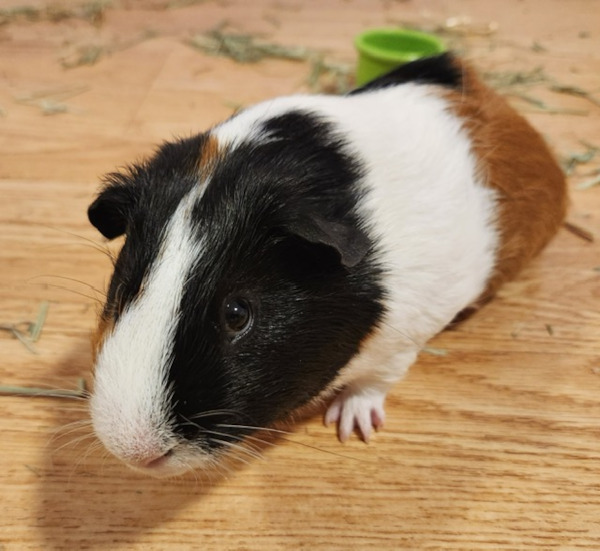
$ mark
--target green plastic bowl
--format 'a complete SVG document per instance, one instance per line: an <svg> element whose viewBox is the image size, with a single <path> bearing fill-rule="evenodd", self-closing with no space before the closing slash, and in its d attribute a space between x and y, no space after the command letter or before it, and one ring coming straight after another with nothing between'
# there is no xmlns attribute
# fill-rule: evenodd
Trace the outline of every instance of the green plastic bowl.
<svg viewBox="0 0 600 551"><path fill-rule="evenodd" d="M359 53L356 77L356 85L362 85L378 77L403 64L421 58L433 56L446 51L444 43L436 36L417 31L395 28L381 28L368 30L358 35L355 40L355 46Z"/></svg>

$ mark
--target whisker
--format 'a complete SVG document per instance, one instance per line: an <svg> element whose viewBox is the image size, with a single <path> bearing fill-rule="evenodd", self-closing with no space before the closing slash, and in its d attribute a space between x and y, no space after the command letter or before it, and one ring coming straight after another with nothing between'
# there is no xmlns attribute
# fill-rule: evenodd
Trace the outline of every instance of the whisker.
<svg viewBox="0 0 600 551"><path fill-rule="evenodd" d="M115 259L114 255L110 249L104 244L99 243L92 239L61 228L45 224L41 224L41 226L76 238L86 242L90 244L98 251L106 255L114 265Z"/></svg>
<svg viewBox="0 0 600 551"><path fill-rule="evenodd" d="M231 449L234 449L251 457L255 459L264 459L262 455L259 452L259 451L249 446L247 447L243 445L237 443L215 438L212 438L213 441L221 444L225 445ZM204 430L203 432L206 434L222 437L229 438L233 435L211 430ZM243 442L243 440L239 438L236 438L236 442Z"/></svg>
<svg viewBox="0 0 600 551"><path fill-rule="evenodd" d="M101 301L96 297L71 289L67 287L54 284L50 283L37 283L34 285L44 285L49 287L66 291L89 299L96 303L102 305ZM31 278L30 279L26 281L31 284Z"/></svg>
<svg viewBox="0 0 600 551"><path fill-rule="evenodd" d="M105 298L107 297L106 293L98 289L92 285L82 280L65 276L49 274L41 274L36 276L31 277L28 281L31 281L36 279L45 278L56 278L74 282L80 284L84 285L100 295Z"/></svg>
<svg viewBox="0 0 600 551"><path fill-rule="evenodd" d="M92 421L89 419L80 419L68 423L59 427L55 430L55 432L59 432L64 429L69 428L70 428L75 425L91 425Z"/></svg>
<svg viewBox="0 0 600 551"><path fill-rule="evenodd" d="M222 409L220 410L211 410L192 415L189 419L201 419L215 416L224 415L229 415L239 417L239 414L233 410Z"/></svg>
<svg viewBox="0 0 600 551"><path fill-rule="evenodd" d="M87 459L91 454L101 450L103 451L103 454L108 452L100 440L96 439L95 441L89 443L87 451L85 452L84 459Z"/></svg>
<svg viewBox="0 0 600 551"><path fill-rule="evenodd" d="M234 438L235 442L238 442L244 446L251 450L257 454L257 458L263 458L262 453L262 448L258 445L267 444L267 442L255 437L250 437L250 440L258 444L252 444L248 442L248 436L242 436L222 434L230 438Z"/></svg>
<svg viewBox="0 0 600 551"><path fill-rule="evenodd" d="M331 455L340 458L347 459L359 462L368 463L368 461L361 459L356 457L350 456L315 446L302 442L282 437L281 439L286 442L297 445L316 451Z"/></svg>
<svg viewBox="0 0 600 551"><path fill-rule="evenodd" d="M180 416L186 421L186 424L198 429L203 435L211 435L228 438L232 438L239 442L243 442L243 437L208 429L197 424L188 419L184 416ZM231 448L238 448L247 454L257 459L262 457L259 450L247 443L246 444L249 449L234 443L228 441L227 445ZM225 442L221 440L213 438L213 441L224 444Z"/></svg>
<svg viewBox="0 0 600 551"><path fill-rule="evenodd" d="M273 433L278 436L279 439L289 443L298 445L312 450L321 452L341 458L362 462L369 462L362 459L342 454L321 448L283 436L284 435L291 435L294 433L277 429L237 425L218 425L219 427L228 428L240 428L261 431L265 430Z"/></svg>
<svg viewBox="0 0 600 551"><path fill-rule="evenodd" d="M106 471L108 461L113 459L114 457L106 448L102 447L101 450L103 450L103 453L101 467L100 471L103 476Z"/></svg>
<svg viewBox="0 0 600 551"><path fill-rule="evenodd" d="M65 448L71 446L75 446L88 439L95 438L95 434L90 433L70 440L64 444L51 451L56 454Z"/></svg>
<svg viewBox="0 0 600 551"><path fill-rule="evenodd" d="M185 472L191 472L194 477L194 482L196 486L196 488L199 484L203 489L203 485L201 483L201 478L199 473L197 469L195 469L188 465L187 467L187 471Z"/></svg>
<svg viewBox="0 0 600 551"><path fill-rule="evenodd" d="M55 430L49 441L51 443L59 438L63 438L85 428L91 428L92 424L90 420L81 420L70 423Z"/></svg>
<svg viewBox="0 0 600 551"><path fill-rule="evenodd" d="M90 442L87 446L86 450L80 454L80 456L75 463L72 470L71 476L73 476L79 467L88 459L91 454L103 449L102 443L98 440Z"/></svg>
<svg viewBox="0 0 600 551"><path fill-rule="evenodd" d="M237 448L241 448L241 446L236 446L229 442L220 440L218 439L212 439L216 442L221 444L225 447L236 450ZM231 453L230 458L239 460L240 461L247 465L250 465L250 462L242 457Z"/></svg>
<svg viewBox="0 0 600 551"><path fill-rule="evenodd" d="M276 442L271 442L267 440L255 436L249 435L247 435L242 438L245 440L249 440L253 441L262 446L268 446L272 447L276 446Z"/></svg>
<svg viewBox="0 0 600 551"><path fill-rule="evenodd" d="M46 250L59 249L63 249L66 247L74 247L90 249L99 252L108 258L114 267L115 261L114 256L112 252L101 248L92 244L84 243L68 242L66 243L60 243L45 245L44 248Z"/></svg>
<svg viewBox="0 0 600 551"><path fill-rule="evenodd" d="M383 320L382 324L397 332L400 336L409 341L413 344L419 349L423 348L424 343L420 343L413 337L408 334L407 334L395 327L388 323L384 321Z"/></svg>
<svg viewBox="0 0 600 551"><path fill-rule="evenodd" d="M293 434L292 432L268 427L256 426L249 425L229 424L225 424L219 423L221 424L216 425L223 428L229 428L246 429L256 431L265 431L270 432L276 434L280 434L289 435Z"/></svg>
<svg viewBox="0 0 600 551"><path fill-rule="evenodd" d="M204 473L209 475L210 480L212 484L222 479L228 479L229 475L231 471L230 467L224 462L215 461L211 464L211 468Z"/></svg>
<svg viewBox="0 0 600 551"><path fill-rule="evenodd" d="M180 414L181 419L182 419L187 423L184 423L184 426L189 426L202 430L202 428L199 424L194 422L190 419L185 416L181 415Z"/></svg>

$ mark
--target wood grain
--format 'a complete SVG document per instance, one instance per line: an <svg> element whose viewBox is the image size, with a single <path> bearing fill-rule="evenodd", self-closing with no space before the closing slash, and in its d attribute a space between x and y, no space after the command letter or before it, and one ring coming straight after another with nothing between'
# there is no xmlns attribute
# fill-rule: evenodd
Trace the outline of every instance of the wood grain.
<svg viewBox="0 0 600 551"><path fill-rule="evenodd" d="M387 425L368 446L355 440L341 446L317 413L290 426L290 435L264 446L260 460L243 457L222 479L206 480L194 474L168 482L143 478L110 459L90 436L85 402L40 398L0 397L2 448L0 455L0 550L341 549L572 550L600 548L600 186L580 192L575 185L600 166L596 158L583 166L570 178L572 205L568 219L592 232L597 240L591 244L564 230L518 280L504 287L496 299L467 321L444 332L430 344L443 355L424 354L387 401ZM15 19L0 26L0 324L35 318L41 301L50 301L49 315L34 356L6 332L0 333L0 380L3 384L75 388L78 376L91 381L90 337L112 264L106 251L118 251L119 243L106 245L87 223L85 212L97 188L99 175L149 152L161 140L198 131L231 114L233 106L281 94L308 91L309 63L271 60L245 65L200 53L186 45L185 39L227 20L232 31L259 33L268 40L322 50L334 61L353 63L352 36L367 26L407 22L432 29L453 16L469 16L461 33L446 36L482 71L529 71L540 66L551 81L583 88L600 98L600 5L593 0L573 0L568 7L558 0L442 1L224 1L182 2L121 0L112 4L96 24L76 17L59 21ZM561 155L586 150L580 139L600 146L600 108L585 98L551 92L549 80L520 90L558 109L584 111L586 116L540 111L517 97L511 98ZM75 58L79 47L94 44L105 48L98 62L65 70L60 60ZM66 104L67 112L44 116L39 98ZM499 27L492 36L474 33L492 21ZM62 1L67 9L82 5L75 1ZM1 8L24 4L4 0Z"/></svg>

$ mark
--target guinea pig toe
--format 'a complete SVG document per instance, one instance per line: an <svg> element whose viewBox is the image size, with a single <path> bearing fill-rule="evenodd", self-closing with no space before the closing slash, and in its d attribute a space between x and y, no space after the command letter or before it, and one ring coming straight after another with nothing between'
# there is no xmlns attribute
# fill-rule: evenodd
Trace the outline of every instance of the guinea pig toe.
<svg viewBox="0 0 600 551"><path fill-rule="evenodd" d="M331 404L327 410L324 419L324 423L326 427L333 423L338 423L341 414L343 401L338 398L333 402Z"/></svg>
<svg viewBox="0 0 600 551"><path fill-rule="evenodd" d="M354 393L346 391L339 395L330 406L325 415L325 424L328 425L333 422L338 422L338 437L341 442L346 442L355 429L363 441L368 443L372 434L373 429L377 430L383 426L385 415L383 404L386 395L378 392L366 392Z"/></svg>

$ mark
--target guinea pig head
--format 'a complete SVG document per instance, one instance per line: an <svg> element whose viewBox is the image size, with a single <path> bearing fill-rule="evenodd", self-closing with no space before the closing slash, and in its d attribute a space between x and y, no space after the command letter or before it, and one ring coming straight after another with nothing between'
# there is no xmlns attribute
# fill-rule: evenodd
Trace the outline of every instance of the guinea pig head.
<svg viewBox="0 0 600 551"><path fill-rule="evenodd" d="M95 381L90 410L95 431L108 450L131 466L157 476L175 475L192 468L208 468L237 448L246 435L279 420L319 395L335 378L341 368L358 352L362 340L370 333L382 315L382 289L374 249L358 214L360 167L345 151L344 145L325 124L305 114L293 113L265 121L251 139L221 144L212 133L163 145L151 160L109 177L103 190L87 211L91 222L107 237L127 236L116 261L95 344Z"/></svg>

